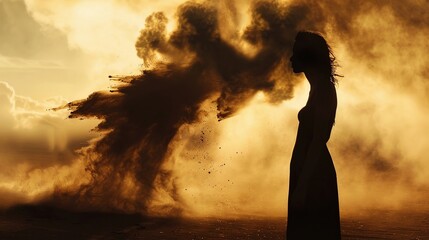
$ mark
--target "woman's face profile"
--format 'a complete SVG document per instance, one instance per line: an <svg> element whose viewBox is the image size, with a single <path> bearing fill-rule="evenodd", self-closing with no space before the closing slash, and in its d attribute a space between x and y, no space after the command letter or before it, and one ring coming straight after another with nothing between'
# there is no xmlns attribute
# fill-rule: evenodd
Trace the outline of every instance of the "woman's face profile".
<svg viewBox="0 0 429 240"><path fill-rule="evenodd" d="M295 73L299 73L304 72L304 62L302 56L298 53L302 51L302 46L299 45L301 45L299 42L295 41L293 48L293 53L290 59L291 64L293 72Z"/></svg>

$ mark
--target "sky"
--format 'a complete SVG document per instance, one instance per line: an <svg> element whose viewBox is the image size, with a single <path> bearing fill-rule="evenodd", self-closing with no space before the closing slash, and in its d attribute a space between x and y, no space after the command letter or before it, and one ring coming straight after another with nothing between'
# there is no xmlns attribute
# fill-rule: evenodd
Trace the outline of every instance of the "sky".
<svg viewBox="0 0 429 240"><path fill-rule="evenodd" d="M288 61L296 30L320 31L330 44L339 64L338 105L336 122L328 145L336 167L339 187L341 215L354 214L373 208L403 208L422 201L429 191L429 164L427 160L429 117L429 63L428 53L429 19L424 10L429 4L426 0L388 1L344 1L334 0L317 3L303 0L289 1L229 1L186 3L182 1L159 1L134 0L84 1L0 0L0 118L0 160L3 167L0 171L0 207L6 208L16 204L46 201L66 207L112 209L120 211L199 216L228 216L243 215L285 216L290 158L298 126L297 113L305 104L309 88L304 76L291 76ZM111 81L107 76L112 75L127 81L141 75L143 70L151 71L134 84ZM69 119L70 109L60 107L70 102L75 112ZM121 155L115 152L118 143L125 143ZM95 93L88 101L76 101ZM109 90L126 93L112 95ZM171 131L161 131L172 126Z"/></svg>

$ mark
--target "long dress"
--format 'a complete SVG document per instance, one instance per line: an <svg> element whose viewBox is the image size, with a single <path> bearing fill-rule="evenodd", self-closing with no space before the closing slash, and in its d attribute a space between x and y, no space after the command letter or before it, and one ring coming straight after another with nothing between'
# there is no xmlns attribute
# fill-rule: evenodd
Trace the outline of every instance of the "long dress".
<svg viewBox="0 0 429 240"><path fill-rule="evenodd" d="M319 158L317 161L317 167L309 182L307 191L306 200L303 207L299 209L295 209L291 204L291 199L305 161L308 150L313 137L314 115L314 107L308 104L298 113L299 124L297 137L291 160L290 167L289 198L288 207L287 240L293 240L297 239L302 240L311 239L332 240L341 239L338 194L336 173L331 156L325 143Z"/></svg>

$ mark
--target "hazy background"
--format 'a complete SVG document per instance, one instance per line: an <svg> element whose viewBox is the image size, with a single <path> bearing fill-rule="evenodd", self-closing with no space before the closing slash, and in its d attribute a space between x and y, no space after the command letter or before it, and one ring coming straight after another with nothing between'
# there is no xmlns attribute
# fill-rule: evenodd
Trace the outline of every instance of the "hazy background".
<svg viewBox="0 0 429 240"><path fill-rule="evenodd" d="M139 1L135 0L85 1L0 0L0 162L0 206L5 207L18 203L31 202L50 194L57 189L84 183L87 178L81 156L76 151L101 134L90 132L97 122L89 120L67 119L67 110L52 111L48 109L88 96L93 91L107 89L111 83L106 76L113 74L138 74L144 62L136 55L135 44L146 17L155 11L163 11L170 20L167 28L169 32L175 28L174 13L181 1ZM429 60L428 56L429 17L423 13L429 4L426 0L416 1L328 1L316 4L309 1L292 1L324 14L310 13L306 16L319 23L309 30L318 30L322 26L341 66L338 93L339 102L336 122L329 145L336 168L339 185L341 212L345 215L372 208L404 208L422 200L428 194L429 180L429 165L426 152L429 147L429 107ZM249 104L232 117L218 122L212 105L207 106L207 116L202 122L181 128L170 147L172 152L164 167L171 170L180 199L180 206L190 215L256 214L282 216L286 215L289 162L297 130L297 113L304 104L309 90L305 80L301 80L295 87L294 98L272 105L262 93L256 95ZM222 36L245 51L250 51L233 37L242 33L250 21L248 1L234 1L239 18L236 25L226 25ZM167 193L160 192L153 199L154 208L167 204L173 204ZM227 2L219 1L220 8Z"/></svg>

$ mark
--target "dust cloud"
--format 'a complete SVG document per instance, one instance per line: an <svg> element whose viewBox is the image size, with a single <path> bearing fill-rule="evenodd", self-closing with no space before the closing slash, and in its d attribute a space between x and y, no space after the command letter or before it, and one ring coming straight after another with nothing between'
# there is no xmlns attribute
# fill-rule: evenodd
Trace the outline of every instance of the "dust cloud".
<svg viewBox="0 0 429 240"><path fill-rule="evenodd" d="M170 144L181 127L203 121L209 112L201 106L209 102L216 102L217 110L217 120L221 120L232 116L258 92L263 92L274 101L290 98L294 79L287 73L287 59L290 55L290 48L300 20L289 15L285 6L280 13L276 6L269 3L259 3L254 6L252 23L247 27L243 35L243 41L247 41L259 49L254 55L248 56L221 38L217 7L210 4L187 2L180 6L177 13L177 28L167 37L166 28L167 19L161 12L155 13L148 17L136 45L138 55L142 57L147 68L140 76L112 77L120 84L109 92L95 92L85 100L72 102L68 106L72 109L71 118L94 117L102 120L96 129L106 134L86 150L85 157L88 164L86 168L92 175L91 181L79 188L78 200L99 207L123 209L127 211L139 211L146 212L158 188L165 191L174 203L180 203L180 196L176 192L177 187L171 176L174 169L168 171L161 168L166 159L170 157L169 150L174 148ZM170 211L180 211L180 207L173 207ZM290 24L288 28L282 23L282 22ZM100 194L108 197L99 198Z"/></svg>

